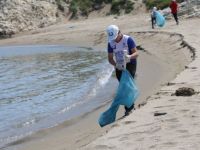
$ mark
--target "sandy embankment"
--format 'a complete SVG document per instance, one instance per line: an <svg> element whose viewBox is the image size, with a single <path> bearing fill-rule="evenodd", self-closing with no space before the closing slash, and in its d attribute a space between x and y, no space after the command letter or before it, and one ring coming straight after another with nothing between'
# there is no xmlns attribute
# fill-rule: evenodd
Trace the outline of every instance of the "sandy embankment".
<svg viewBox="0 0 200 150"><path fill-rule="evenodd" d="M200 50L199 41L200 30L199 25L200 21L197 17L196 19L186 20L182 20L180 26L174 26L173 22L169 22L169 25L163 30L169 32L174 32L178 33L182 35L184 39L183 45L188 43L188 48L193 51L195 51L195 60L188 65L186 69L179 74L175 79L171 81L169 85L164 86L155 94L151 96L148 100L148 104L141 108L136 110L129 116L119 122L115 123L114 128L109 131L109 132L81 149L94 150L104 150L109 149L120 150L124 149L131 150L137 149L148 150L170 150L181 150L185 149L198 150L200 149L200 97L199 93L200 87L200 68L199 70L200 64ZM196 94L192 96L186 97L179 96L179 97L173 95L179 87L188 87L193 88L196 92ZM163 113L163 115L155 116L155 113ZM176 65L175 61L173 65Z"/></svg>
<svg viewBox="0 0 200 150"><path fill-rule="evenodd" d="M199 106L194 103L188 98L171 97L171 93L174 93L175 89L180 86L189 86L190 81L197 81L198 84L198 67L197 58L189 65L188 69L181 73L173 82L182 83L169 86L164 86L157 95L151 96L147 105L135 111L131 115L124 119L115 123L111 126L104 129L97 133L96 130L90 130L92 125L89 121L94 118L94 116L86 117L85 124L80 125L85 128L78 129L78 124L75 132L72 130L68 129L60 131L60 128L54 128L54 135L49 135L49 131L43 134L47 137L46 139L35 136L31 138L31 141L24 145L22 145L24 149L69 149L71 150L89 143L110 128L112 128L108 133L94 141L90 144L81 148L88 149L125 149L134 149L138 148L145 149L160 149L164 148L168 149L174 146L183 146L176 143L183 140L188 141L184 138L190 137L195 134L190 133L189 126L190 121L187 126L181 126L185 121L183 117L188 114L188 119L198 119L199 115L196 109L197 114L193 117L189 116L192 113L190 109L188 105L182 105L189 102L189 106L195 105L195 108ZM106 26L110 24L116 24L120 26L122 31L137 37L136 41L146 49L152 55L161 62L169 63L169 69L164 71L169 73L164 80L157 78L163 82L158 82L158 85L165 83L174 77L175 74L182 70L181 63L185 62L185 55L188 55L187 47L180 54L179 49L180 45L183 39L174 33L175 32L182 34L187 42L197 49L199 41L195 43L194 36L199 36L199 32L188 32L192 28L188 28L191 24L187 20L180 24L180 26L175 26L171 21L164 29L156 29L157 33L151 33L151 28L148 15L142 15L138 16L123 16L117 19L110 17L95 19L91 19L84 22L72 22L62 25L58 25L32 32L32 34L29 33L17 36L14 38L1 41L0 45L44 44L61 44L87 46L101 48L106 46L105 42L106 38L104 31ZM167 112L166 116L154 117L153 115L155 111ZM199 20L195 19L189 21L194 24L197 24ZM194 78L196 80L192 80L192 74L195 73ZM195 90L198 90L198 85L195 84ZM198 140L198 132L194 139ZM164 30L167 32L159 33L160 30ZM84 133L80 139L80 132ZM183 128L176 129L179 125ZM184 72L188 72L188 75L184 75ZM182 75L183 77L180 81L178 80ZM167 89L167 92L163 92L163 89ZM177 136L171 132L177 132ZM75 136L71 139L70 134ZM83 140L79 142L76 138ZM190 66L193 67L197 67L193 70ZM173 76L169 71L169 70L173 72ZM198 125L198 122L192 122L195 123ZM74 143L72 146L70 142ZM184 80L188 77L187 81ZM184 109L182 106L187 107ZM197 30L199 30L196 25Z"/></svg>

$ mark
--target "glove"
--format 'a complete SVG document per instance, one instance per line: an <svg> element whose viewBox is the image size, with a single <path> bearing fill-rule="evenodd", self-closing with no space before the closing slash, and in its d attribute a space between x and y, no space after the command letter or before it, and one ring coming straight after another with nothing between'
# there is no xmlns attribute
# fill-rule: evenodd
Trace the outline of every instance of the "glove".
<svg viewBox="0 0 200 150"><path fill-rule="evenodd" d="M129 63L131 58L131 55L125 55L125 59L126 63Z"/></svg>
<svg viewBox="0 0 200 150"><path fill-rule="evenodd" d="M115 68L116 66L116 69L120 70L124 70L125 68L126 67L122 64L116 64Z"/></svg>

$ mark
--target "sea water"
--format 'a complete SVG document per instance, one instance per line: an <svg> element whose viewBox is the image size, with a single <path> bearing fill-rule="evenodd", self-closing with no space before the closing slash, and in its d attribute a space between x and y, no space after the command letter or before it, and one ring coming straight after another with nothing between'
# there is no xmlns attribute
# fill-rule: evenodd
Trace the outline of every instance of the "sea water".
<svg viewBox="0 0 200 150"><path fill-rule="evenodd" d="M0 147L2 147L9 143L31 134L39 130L54 126L67 120L90 111L111 100L115 89L111 83L113 67L108 64L106 51L99 51L91 48L77 47L71 47L55 45L40 45L30 46L14 46L0 47Z"/></svg>

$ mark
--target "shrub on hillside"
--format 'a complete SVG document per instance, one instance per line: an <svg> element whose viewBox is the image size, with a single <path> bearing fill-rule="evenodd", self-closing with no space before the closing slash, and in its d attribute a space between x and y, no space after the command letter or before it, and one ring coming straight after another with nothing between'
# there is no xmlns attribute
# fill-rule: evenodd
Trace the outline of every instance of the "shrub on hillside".
<svg viewBox="0 0 200 150"><path fill-rule="evenodd" d="M169 6L169 5L171 1L172 0L143 0L143 1L146 5L147 9L151 9L155 6L159 9L163 9ZM177 0L178 3L185 1L183 0Z"/></svg>
<svg viewBox="0 0 200 150"><path fill-rule="evenodd" d="M132 1L128 0L124 1L125 0L112 0L111 5L111 14L118 14L119 15L121 10L125 10L125 13L130 13L134 8L133 7L134 3Z"/></svg>
<svg viewBox="0 0 200 150"><path fill-rule="evenodd" d="M120 14L121 10L125 10L125 13L129 13L134 9L133 7L134 3L130 0L72 0L70 4L70 8L69 9L72 14L72 18L76 18L78 14L79 11L82 16L88 16L90 12L96 10L101 9L103 4L111 4L111 8L110 13L113 14Z"/></svg>

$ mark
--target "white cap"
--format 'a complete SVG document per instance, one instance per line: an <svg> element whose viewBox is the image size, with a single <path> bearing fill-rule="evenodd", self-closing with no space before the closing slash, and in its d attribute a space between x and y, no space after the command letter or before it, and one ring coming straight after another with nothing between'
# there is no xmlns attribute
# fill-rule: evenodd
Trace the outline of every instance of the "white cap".
<svg viewBox="0 0 200 150"><path fill-rule="evenodd" d="M109 42L115 40L116 39L118 35L119 29L116 25L109 25L106 30L107 31L108 39Z"/></svg>
<svg viewBox="0 0 200 150"><path fill-rule="evenodd" d="M153 10L156 11L157 9L157 7L153 7Z"/></svg>

